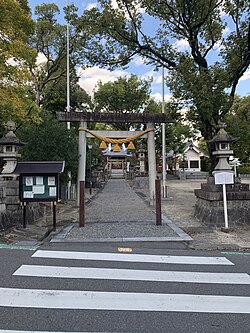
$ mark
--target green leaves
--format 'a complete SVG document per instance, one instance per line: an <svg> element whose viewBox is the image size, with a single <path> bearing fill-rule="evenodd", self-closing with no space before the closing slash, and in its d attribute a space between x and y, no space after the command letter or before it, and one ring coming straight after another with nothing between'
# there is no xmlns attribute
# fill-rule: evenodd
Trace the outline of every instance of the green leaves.
<svg viewBox="0 0 250 333"><path fill-rule="evenodd" d="M29 91L29 83L30 77L27 64L34 60L36 56L36 52L27 44L34 27L34 23L31 17L30 10L26 0L21 0L17 1L11 0L2 0L0 3L0 72L0 120L2 127L8 120L13 119L18 125L24 118L27 121L39 121L39 110L33 103Z"/></svg>
<svg viewBox="0 0 250 333"><path fill-rule="evenodd" d="M73 127L69 133L65 123L59 123L55 117L47 112L43 112L41 116L43 121L37 125L26 125L20 128L17 132L17 136L28 144L22 148L22 160L27 161L34 161L38 160L43 161L52 161L65 160L65 176L69 170L72 172L73 180L76 181L77 168L78 164L78 147L77 136Z"/></svg>
<svg viewBox="0 0 250 333"><path fill-rule="evenodd" d="M94 94L95 111L125 113L134 113L143 112L150 98L150 81L146 80L141 80L135 75L131 75L130 77L118 78L116 81L103 84L100 82L98 83L97 88ZM129 128L129 124L123 124L118 128Z"/></svg>
<svg viewBox="0 0 250 333"><path fill-rule="evenodd" d="M232 135L238 139L233 146L234 151L234 155L239 158L242 163L250 164L250 159L249 161L250 153L250 96L240 98L238 97L236 98L232 108L226 118L228 126L227 131Z"/></svg>
<svg viewBox="0 0 250 333"><path fill-rule="evenodd" d="M206 139L211 139L215 132L218 120L226 115L231 108L238 81L250 65L250 20L249 5L247 0L212 0L208 1L200 0L180 0L158 1L149 0L137 1L118 0L117 4L118 8L114 8L111 0L99 0L100 7L87 11L76 23L78 31L87 31L89 37L88 46L90 52L87 56L88 61L95 65L114 67L127 65L135 54L142 56L147 64L152 64L156 67L163 66L169 69L169 86L176 100L189 109L188 116ZM176 42L186 41L189 49L183 50L177 47ZM149 30L145 23L149 15L153 26ZM153 31L154 26L158 27Z"/></svg>

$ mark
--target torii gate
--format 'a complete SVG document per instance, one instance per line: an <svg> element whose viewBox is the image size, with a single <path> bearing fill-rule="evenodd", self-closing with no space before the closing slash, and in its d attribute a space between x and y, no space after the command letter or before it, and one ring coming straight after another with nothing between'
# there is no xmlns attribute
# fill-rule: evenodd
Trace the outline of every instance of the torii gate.
<svg viewBox="0 0 250 333"><path fill-rule="evenodd" d="M57 117L59 121L70 122L79 122L79 156L77 189L79 194L80 181L85 181L86 169L86 137L94 137L87 131L87 123L90 122L113 123L146 123L148 132L141 137L147 138L148 160L149 186L150 203L152 206L155 198L156 161L154 125L156 123L168 123L172 122L165 113L113 113L109 112L101 113L89 112L83 111L85 112L57 112ZM98 135L115 138L128 138L140 133L143 134L143 131L90 131Z"/></svg>

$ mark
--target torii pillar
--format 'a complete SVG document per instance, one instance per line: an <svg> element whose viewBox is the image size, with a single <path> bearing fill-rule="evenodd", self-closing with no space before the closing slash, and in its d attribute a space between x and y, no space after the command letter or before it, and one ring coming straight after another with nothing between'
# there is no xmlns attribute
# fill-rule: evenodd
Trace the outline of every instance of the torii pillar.
<svg viewBox="0 0 250 333"><path fill-rule="evenodd" d="M79 138L78 157L78 170L77 189L77 204L79 204L80 196L80 181L85 181L86 175L86 132L84 131L80 131L79 129ZM79 128L87 128L87 122L85 121L80 121L79 126Z"/></svg>
<svg viewBox="0 0 250 333"><path fill-rule="evenodd" d="M150 205L154 205L155 195L155 180L157 175L156 172L156 162L155 143L155 136L154 131L149 131L148 134L147 146L148 150L148 165L149 185L149 189ZM150 122L151 123L147 123L147 129L152 128L154 128L154 124Z"/></svg>

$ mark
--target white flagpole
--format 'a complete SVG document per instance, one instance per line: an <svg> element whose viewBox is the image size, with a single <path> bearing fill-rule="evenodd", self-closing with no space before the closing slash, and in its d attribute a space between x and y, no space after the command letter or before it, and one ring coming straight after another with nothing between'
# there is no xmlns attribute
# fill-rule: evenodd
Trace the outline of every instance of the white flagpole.
<svg viewBox="0 0 250 333"><path fill-rule="evenodd" d="M166 184L166 146L165 127L165 123L162 123L162 171L163 187L163 191L162 195L164 199L165 198L167 197ZM165 85L164 72L164 68L162 65L162 113L165 113L165 95L164 97L165 91Z"/></svg>
<svg viewBox="0 0 250 333"><path fill-rule="evenodd" d="M69 63L69 24L67 21L67 66L66 64L67 68L67 112L70 112L70 72L69 68L70 64ZM67 128L69 131L70 127L70 122L67 122ZM67 0L67 6L69 5L69 1Z"/></svg>
<svg viewBox="0 0 250 333"><path fill-rule="evenodd" d="M67 21L67 41L66 45L67 51L66 59L67 59L66 63L67 77L67 112L70 112L70 73L69 50L69 24ZM68 177L67 196L68 201L71 197L71 185L72 187L71 178L71 171L69 171L68 173ZM67 124L67 129L70 130L70 121L68 121ZM67 1L66 5L68 6L69 5L69 1L67 0Z"/></svg>

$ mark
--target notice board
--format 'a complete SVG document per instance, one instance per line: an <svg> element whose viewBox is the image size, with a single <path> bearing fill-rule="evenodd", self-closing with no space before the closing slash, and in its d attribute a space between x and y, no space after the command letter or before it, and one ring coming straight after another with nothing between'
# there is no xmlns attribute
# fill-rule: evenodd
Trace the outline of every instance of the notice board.
<svg viewBox="0 0 250 333"><path fill-rule="evenodd" d="M57 201L58 199L59 186L58 174L24 174L20 176L19 180L20 188L20 201L24 202L39 201Z"/></svg>

